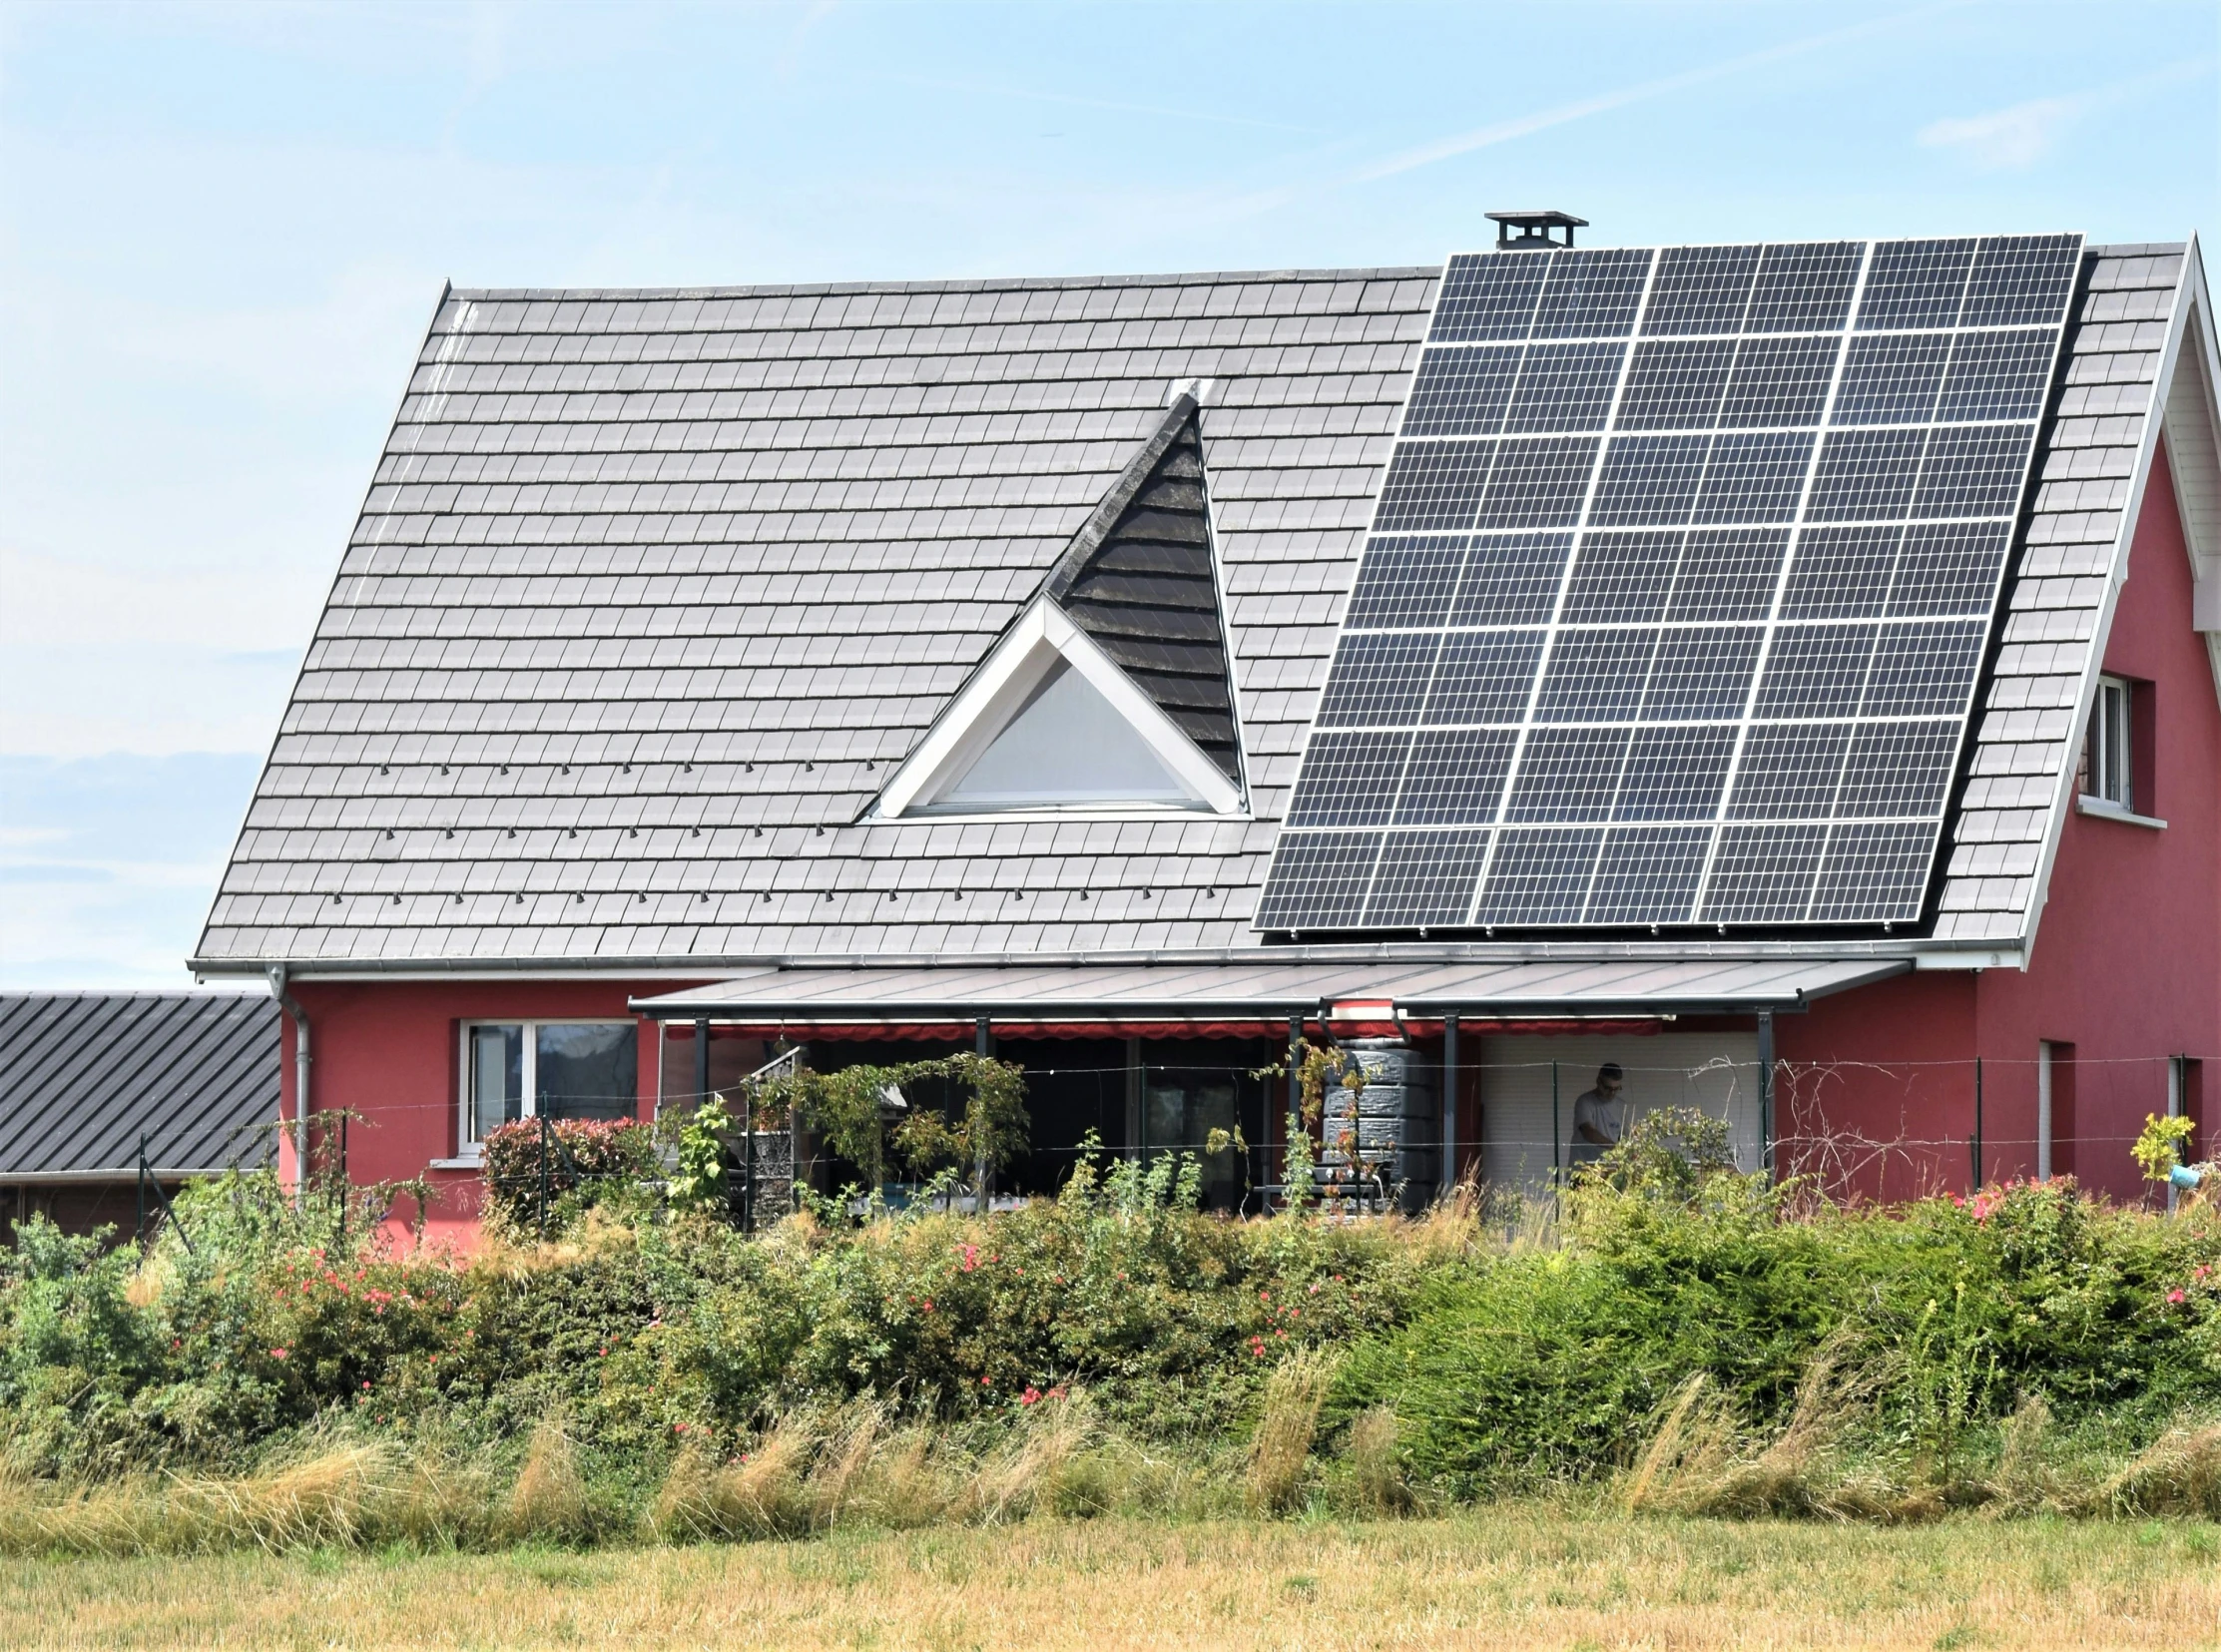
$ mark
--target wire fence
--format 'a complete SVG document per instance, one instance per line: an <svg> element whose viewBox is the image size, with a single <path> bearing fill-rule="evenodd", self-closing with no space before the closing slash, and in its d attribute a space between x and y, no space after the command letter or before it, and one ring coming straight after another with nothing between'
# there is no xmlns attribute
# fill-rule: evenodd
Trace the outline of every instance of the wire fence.
<svg viewBox="0 0 2221 1652"><path fill-rule="evenodd" d="M1567 1057L1495 1060L1480 1039L1479 1059L1447 1061L1439 1048L1417 1050L1394 1084L1329 1095L1325 1118L1300 1122L1315 1149L1314 1191L1369 1208L1409 1207L1459 1184L1531 1192L1560 1188L1648 1110L1687 1106L1722 1122L1738 1169L1801 1179L1824 1198L1899 1201L2011 1180L2066 1175L2119 1200L2153 1199L2129 1153L2150 1115L2188 1115L2196 1129L2183 1158L2206 1156L2202 1056L2084 1056L2060 1044L2026 1060L1759 1061L1727 1039L1674 1035L1555 1038ZM1056 1192L1083 1161L1191 1159L1205 1206L1255 1215L1287 1201L1291 1117L1301 1112L1285 1073L1244 1062L1026 1063L1029 1144L994 1180L1003 1203ZM855 1184L858 1172L805 1127L735 1132L727 1158L737 1219L750 1226ZM518 1108L523 1120L542 1120L548 1185L589 1186L605 1173L565 1162L556 1120L679 1117L717 1090L534 1098ZM468 1125L461 1100L385 1104L356 1122L421 1140L427 1114ZM928 1196L921 1174L874 1190L892 1204ZM937 1195L952 1208L977 1208L976 1189L942 1187ZM345 1176L347 1115L337 1116L336 1153ZM334 1127L320 1116L310 1121L322 1142ZM1605 1068L1617 1068L1616 1090L1603 1094Z"/></svg>

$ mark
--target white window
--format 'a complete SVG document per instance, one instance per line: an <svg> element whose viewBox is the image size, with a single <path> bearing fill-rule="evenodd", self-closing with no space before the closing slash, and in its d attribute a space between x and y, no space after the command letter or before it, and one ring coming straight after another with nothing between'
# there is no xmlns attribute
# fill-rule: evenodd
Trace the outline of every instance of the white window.
<svg viewBox="0 0 2221 1652"><path fill-rule="evenodd" d="M2122 679L2101 675L2088 730L2082 788L2084 795L2126 811L2134 811L2132 733L2133 685Z"/></svg>
<svg viewBox="0 0 2221 1652"><path fill-rule="evenodd" d="M1186 810L1232 815L1244 807L1240 789L1150 696L1046 596L1024 612L881 792L876 809L885 819L929 813L960 816L1015 812L1148 812Z"/></svg>
<svg viewBox="0 0 2221 1652"><path fill-rule="evenodd" d="M637 1025L628 1021L539 1021L466 1023L462 1029L462 1087L459 1137L466 1154L503 1123L544 1115L555 1119L612 1119L636 1116L638 1105Z"/></svg>

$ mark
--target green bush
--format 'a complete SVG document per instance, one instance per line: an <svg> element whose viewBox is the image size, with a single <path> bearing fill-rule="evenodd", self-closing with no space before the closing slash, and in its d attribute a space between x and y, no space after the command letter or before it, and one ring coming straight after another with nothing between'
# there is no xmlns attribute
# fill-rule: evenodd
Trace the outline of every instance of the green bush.
<svg viewBox="0 0 2221 1652"><path fill-rule="evenodd" d="M1149 1460L1246 1464L1269 1378L1295 1354L1340 1356L1320 1451L1369 1415L1373 1480L1450 1498L1598 1477L1630 1463L1699 1374L1712 1422L1761 1438L1788 1426L1818 1363L1840 1367L1857 1443L1903 1483L1960 1479L2004 1448L2006 1418L2039 1410L2111 1470L2180 1419L2221 1414L2221 1215L2203 1208L2172 1219L2088 1202L2062 1181L1880 1210L1789 1211L1784 1192L1685 1160L1609 1166L1517 1238L1448 1206L1420 1221L1227 1220L1198 1212L1192 1163L1081 1166L1061 1197L985 1220L921 1210L854 1223L834 1205L751 1237L708 1215L644 1203L558 1211L546 1245L517 1225L470 1258L390 1252L359 1213L297 1207L266 1177L195 1188L179 1204L192 1252L167 1232L145 1259L30 1222L0 1271L0 1454L16 1472L66 1481L137 1472L249 1472L336 1437L509 1466L547 1417L562 1417L564 1450L600 1511L649 1508L681 1448L708 1463L731 1462L780 1418L824 1417L860 1404L904 1427L944 1429L987 1450L1047 1395L1085 1393L1091 1417ZM647 1139L638 1129L596 1133L613 1162ZM1276 1506L1319 1488L1298 1466Z"/></svg>
<svg viewBox="0 0 2221 1652"><path fill-rule="evenodd" d="M1704 1179L1686 1200L1596 1182L1572 1196L1567 1247L1446 1274L1423 1291L1408 1321L1355 1349L1336 1391L1336 1414L1393 1405L1413 1470L1459 1496L1587 1475L1627 1460L1671 1396L1700 1372L1757 1427L1781 1423L1823 1347L1873 1388L1877 1438L1911 1454L1947 1457L1968 1428L1996 1422L2034 1396L2063 1424L2221 1405L2214 1299L2195 1296L2211 1278L2221 1237L2212 1221L2173 1221L2085 1202L2067 1180L1995 1188L1970 1200L1931 1199L1898 1210L1824 1211L1806 1220L1784 1220L1781 1193L1730 1175Z"/></svg>
<svg viewBox="0 0 2221 1652"><path fill-rule="evenodd" d="M624 1198L661 1172L653 1130L636 1120L533 1120L508 1123L487 1134L482 1148L487 1212L497 1221L520 1227L539 1223L543 1213L559 1227L588 1207Z"/></svg>

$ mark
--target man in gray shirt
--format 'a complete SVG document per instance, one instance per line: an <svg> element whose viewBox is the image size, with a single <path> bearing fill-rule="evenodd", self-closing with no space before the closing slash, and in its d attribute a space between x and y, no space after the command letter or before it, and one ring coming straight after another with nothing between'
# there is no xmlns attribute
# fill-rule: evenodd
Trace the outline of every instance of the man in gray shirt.
<svg viewBox="0 0 2221 1652"><path fill-rule="evenodd" d="M1623 1070L1616 1062L1606 1062L1598 1071L1595 1087L1576 1098L1571 1160L1574 1165L1596 1162L1606 1149L1616 1145L1624 1133L1629 1102L1623 1096Z"/></svg>

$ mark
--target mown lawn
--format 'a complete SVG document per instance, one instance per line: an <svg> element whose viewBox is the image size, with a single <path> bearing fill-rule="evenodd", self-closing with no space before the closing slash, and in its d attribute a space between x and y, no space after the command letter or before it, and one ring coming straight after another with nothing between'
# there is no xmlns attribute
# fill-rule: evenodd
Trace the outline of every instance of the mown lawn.
<svg viewBox="0 0 2221 1652"><path fill-rule="evenodd" d="M1516 1503L1441 1520L1264 1524L1035 1521L992 1530L943 1529L743 1545L435 1555L409 1553L11 1561L0 1569L0 1644L11 1646L777 1646L783 1648L1457 1647L1461 1648L2221 1647L2221 1526L2206 1522L1998 1521L1967 1517L1913 1527L1619 1518Z"/></svg>

